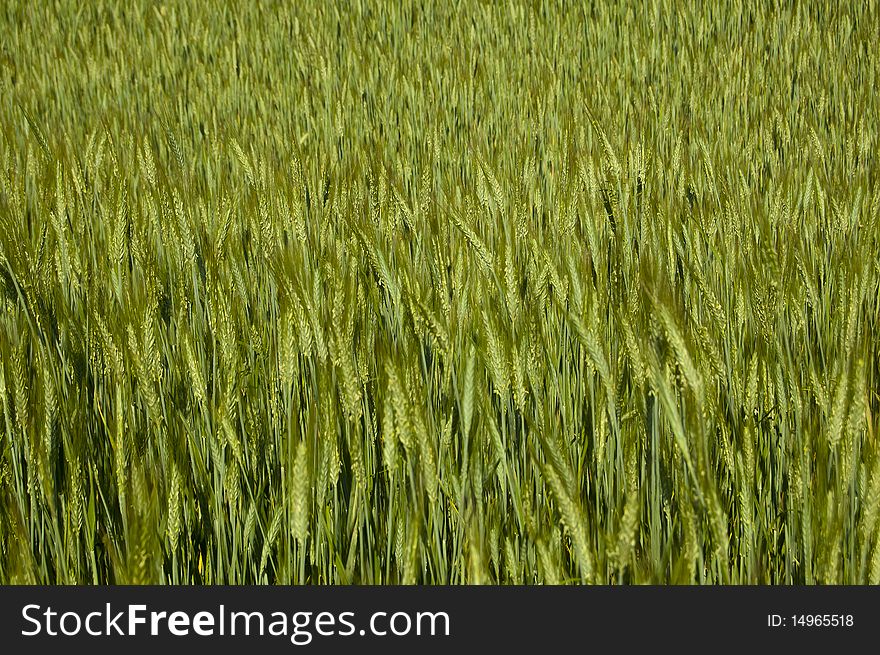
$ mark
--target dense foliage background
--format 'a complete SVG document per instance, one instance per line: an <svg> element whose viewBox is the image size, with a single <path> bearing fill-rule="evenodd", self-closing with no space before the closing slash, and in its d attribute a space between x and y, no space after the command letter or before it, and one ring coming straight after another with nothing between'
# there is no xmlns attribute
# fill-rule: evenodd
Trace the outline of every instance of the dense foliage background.
<svg viewBox="0 0 880 655"><path fill-rule="evenodd" d="M876 3L689 1L622 3L486 2L8 2L0 14L0 583L194 583L880 583L880 349L874 339L880 311L880 193L877 158L880 14Z"/></svg>

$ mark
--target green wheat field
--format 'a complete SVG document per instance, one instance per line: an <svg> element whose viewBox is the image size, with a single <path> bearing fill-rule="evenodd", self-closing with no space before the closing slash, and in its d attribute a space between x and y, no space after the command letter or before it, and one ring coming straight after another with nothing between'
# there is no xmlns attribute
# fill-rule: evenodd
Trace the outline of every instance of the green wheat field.
<svg viewBox="0 0 880 655"><path fill-rule="evenodd" d="M880 583L880 165L880 8L877 3L690 1L572 3L468 0L426 2L8 1L0 14L0 583L337 584L777 584Z"/></svg>

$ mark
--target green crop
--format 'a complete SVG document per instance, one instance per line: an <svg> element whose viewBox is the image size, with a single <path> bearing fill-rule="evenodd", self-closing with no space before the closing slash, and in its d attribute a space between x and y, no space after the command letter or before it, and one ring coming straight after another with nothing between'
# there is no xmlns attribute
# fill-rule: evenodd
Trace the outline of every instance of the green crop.
<svg viewBox="0 0 880 655"><path fill-rule="evenodd" d="M436 2L9 1L0 6L0 583L426 583L880 583L880 168L877 156L880 109L880 9L873 0L855 3L656 0L644 3Z"/></svg>

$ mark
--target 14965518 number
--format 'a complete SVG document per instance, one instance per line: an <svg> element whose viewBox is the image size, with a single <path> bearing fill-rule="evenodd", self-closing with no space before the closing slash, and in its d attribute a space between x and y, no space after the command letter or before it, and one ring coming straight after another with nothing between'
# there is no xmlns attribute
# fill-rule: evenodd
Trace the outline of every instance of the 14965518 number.
<svg viewBox="0 0 880 655"><path fill-rule="evenodd" d="M791 626L796 627L852 627L854 624L854 617L850 614L795 614L791 616Z"/></svg>

